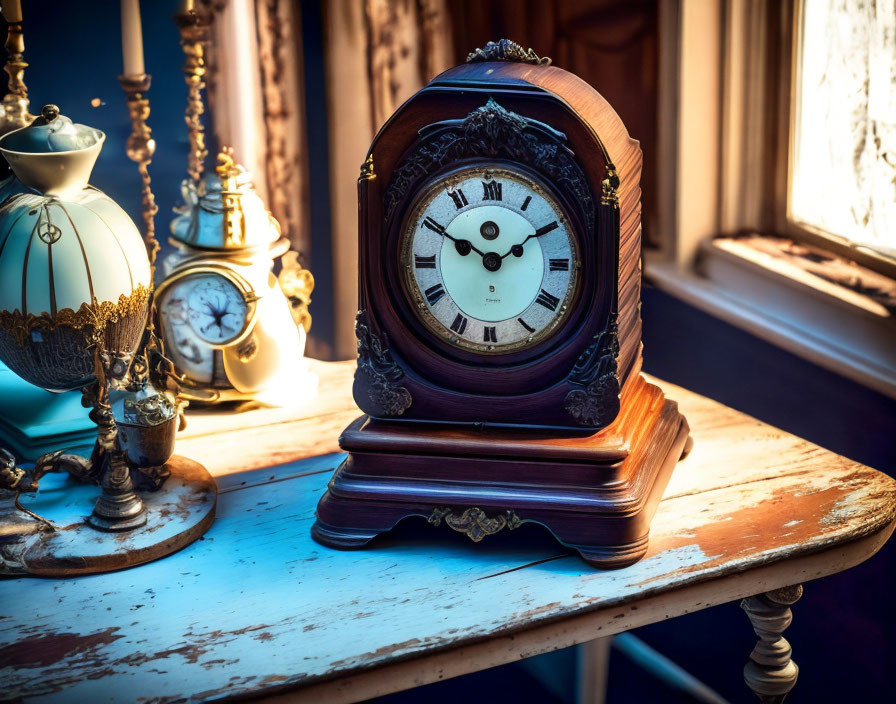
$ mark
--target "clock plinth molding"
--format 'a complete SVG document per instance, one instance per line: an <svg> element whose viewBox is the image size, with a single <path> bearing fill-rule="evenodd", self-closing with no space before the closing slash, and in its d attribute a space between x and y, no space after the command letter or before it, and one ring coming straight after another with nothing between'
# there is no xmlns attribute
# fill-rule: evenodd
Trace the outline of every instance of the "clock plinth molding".
<svg viewBox="0 0 896 704"><path fill-rule="evenodd" d="M577 551L589 564L602 568L620 568L634 563L646 554L650 522L674 467L685 450L689 427L674 402L665 399L661 390L636 373L622 391L622 407L615 421L595 434L558 436L556 432L398 423L360 417L343 432L339 445L350 454L336 472L319 506L311 535L321 544L339 548L361 548L408 517L417 516L435 526L441 523L487 545L489 535L530 522L543 525L563 544Z"/></svg>

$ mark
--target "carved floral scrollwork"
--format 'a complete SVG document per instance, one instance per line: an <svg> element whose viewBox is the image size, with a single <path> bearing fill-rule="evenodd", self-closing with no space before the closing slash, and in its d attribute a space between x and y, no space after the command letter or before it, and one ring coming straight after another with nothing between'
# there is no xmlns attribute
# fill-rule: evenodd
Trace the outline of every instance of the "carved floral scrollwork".
<svg viewBox="0 0 896 704"><path fill-rule="evenodd" d="M506 528L512 531L524 523L512 510L505 511L493 517L489 517L483 510L477 507L466 508L461 514L455 513L450 507L439 507L434 510L427 520L432 525L439 526L443 520L453 530L464 534L474 542L479 542L486 536L495 534Z"/></svg>
<svg viewBox="0 0 896 704"><path fill-rule="evenodd" d="M526 49L521 45L509 39L503 38L495 42L489 41L483 48L479 48L468 54L466 61L470 63L490 61L503 61L518 62L536 65L550 65L551 59L547 57L539 57L531 48Z"/></svg>
<svg viewBox="0 0 896 704"><path fill-rule="evenodd" d="M471 158L503 158L524 164L545 176L549 182L568 193L573 201L581 206L587 231L593 232L595 220L595 203L584 172L577 162L574 153L564 144L565 136L547 126L506 109L490 98L485 105L473 111L463 120L452 120L433 126L433 130L425 136L394 172L385 191L383 205L386 219L391 218L396 209L419 182L442 167L460 159Z"/></svg>
<svg viewBox="0 0 896 704"><path fill-rule="evenodd" d="M618 324L614 313L606 329L598 335L580 356L567 379L571 383L580 387L570 391L564 401L564 408L578 424L585 426L602 427L612 422L618 413L620 405L619 396L620 391L616 359L619 352Z"/></svg>
<svg viewBox="0 0 896 704"><path fill-rule="evenodd" d="M406 388L400 384L404 374L393 358L387 347L388 341L386 337L382 340L372 331L365 310L358 313L356 321L356 333L358 340L358 364L355 376L356 389L360 387L366 395L370 405L366 407L373 415L385 417L394 417L402 415L411 405L412 397Z"/></svg>

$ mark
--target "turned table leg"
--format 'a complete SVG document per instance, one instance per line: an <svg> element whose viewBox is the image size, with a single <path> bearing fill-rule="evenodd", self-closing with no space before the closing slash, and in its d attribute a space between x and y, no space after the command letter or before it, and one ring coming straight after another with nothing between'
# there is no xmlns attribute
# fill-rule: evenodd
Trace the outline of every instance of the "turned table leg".
<svg viewBox="0 0 896 704"><path fill-rule="evenodd" d="M791 658L792 652L790 644L782 636L782 632L793 622L790 607L802 596L802 585L796 585L775 590L741 600L741 606L747 614L759 639L744 670L745 682L764 704L781 704L797 682L798 668Z"/></svg>

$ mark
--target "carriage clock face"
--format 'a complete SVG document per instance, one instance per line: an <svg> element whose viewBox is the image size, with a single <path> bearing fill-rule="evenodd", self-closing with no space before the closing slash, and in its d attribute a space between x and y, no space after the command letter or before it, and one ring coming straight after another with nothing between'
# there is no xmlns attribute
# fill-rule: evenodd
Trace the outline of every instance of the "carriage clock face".
<svg viewBox="0 0 896 704"><path fill-rule="evenodd" d="M249 303L244 293L233 280L220 273L202 272L186 275L173 282L164 289L159 297L159 312L165 338L168 345L173 348L182 368L192 377L209 382L212 373L213 349L231 344L245 333L250 317Z"/></svg>
<svg viewBox="0 0 896 704"><path fill-rule="evenodd" d="M482 165L456 171L424 187L409 211L410 215L402 231L401 258L406 293L413 309L427 329L457 348L492 354L506 353L542 342L558 330L569 313L578 280L580 261L568 216L547 190L524 174L506 166Z"/></svg>

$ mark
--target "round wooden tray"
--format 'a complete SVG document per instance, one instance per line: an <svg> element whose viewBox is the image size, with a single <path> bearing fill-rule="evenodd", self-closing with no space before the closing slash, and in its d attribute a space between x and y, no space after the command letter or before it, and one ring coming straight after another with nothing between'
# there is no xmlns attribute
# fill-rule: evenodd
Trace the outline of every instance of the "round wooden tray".
<svg viewBox="0 0 896 704"><path fill-rule="evenodd" d="M51 474L43 478L38 494L22 496L22 505L53 523L56 531L41 530L39 522L14 507L12 492L0 492L0 575L67 576L111 571L131 567L166 556L190 544L206 532L214 520L217 494L215 481L203 466L187 458L174 455L166 465L171 474L160 490L153 492L140 492L147 512L147 525L125 532L102 532L88 525L85 520L90 514L100 490L98 486L80 483L64 474Z"/></svg>

